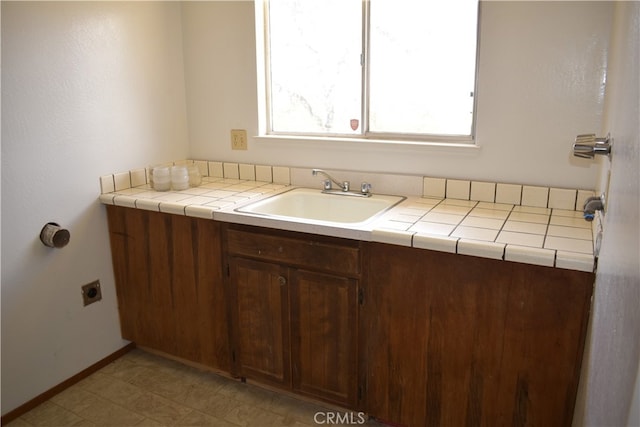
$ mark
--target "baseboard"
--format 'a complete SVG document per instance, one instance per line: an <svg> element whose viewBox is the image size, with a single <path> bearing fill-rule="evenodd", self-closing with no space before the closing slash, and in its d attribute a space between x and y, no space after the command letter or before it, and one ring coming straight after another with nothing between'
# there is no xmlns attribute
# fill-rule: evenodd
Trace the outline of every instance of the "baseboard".
<svg viewBox="0 0 640 427"><path fill-rule="evenodd" d="M0 425L4 426L54 396L99 370L125 354L135 347L135 343L132 342L71 377L16 408L4 415L0 419Z"/></svg>

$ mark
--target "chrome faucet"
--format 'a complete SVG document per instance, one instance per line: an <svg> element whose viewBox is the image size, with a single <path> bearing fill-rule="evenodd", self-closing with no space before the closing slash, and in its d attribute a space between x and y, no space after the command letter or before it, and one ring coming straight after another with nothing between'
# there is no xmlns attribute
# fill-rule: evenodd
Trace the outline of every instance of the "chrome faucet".
<svg viewBox="0 0 640 427"><path fill-rule="evenodd" d="M371 196L370 189L371 189L371 185L367 183L362 183L361 188L361 192L354 192L350 191L350 182L348 181L339 182L325 171L321 169L312 169L312 175L316 177L319 173L327 178L327 179L323 181L323 192L327 193L351 195L368 197ZM333 190L332 183L336 184L341 190Z"/></svg>
<svg viewBox="0 0 640 427"><path fill-rule="evenodd" d="M328 190L332 189L331 181L337 185L344 191L349 191L350 185L349 181L345 181L341 183L336 180L330 175L325 171L321 169L312 169L312 175L316 177L319 173L329 179L324 181L324 190Z"/></svg>

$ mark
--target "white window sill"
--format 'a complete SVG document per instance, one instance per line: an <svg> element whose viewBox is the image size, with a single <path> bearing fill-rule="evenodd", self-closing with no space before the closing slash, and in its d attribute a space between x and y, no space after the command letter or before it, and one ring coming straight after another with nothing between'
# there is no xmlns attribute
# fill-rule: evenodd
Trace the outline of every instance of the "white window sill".
<svg viewBox="0 0 640 427"><path fill-rule="evenodd" d="M432 148L471 151L480 150L481 147L472 141L464 141L452 139L451 141L429 141L405 140L383 139L354 138L335 136L313 136L291 135L258 135L253 138L257 140L268 141L317 142L331 142L361 144L377 144L391 146L404 146Z"/></svg>

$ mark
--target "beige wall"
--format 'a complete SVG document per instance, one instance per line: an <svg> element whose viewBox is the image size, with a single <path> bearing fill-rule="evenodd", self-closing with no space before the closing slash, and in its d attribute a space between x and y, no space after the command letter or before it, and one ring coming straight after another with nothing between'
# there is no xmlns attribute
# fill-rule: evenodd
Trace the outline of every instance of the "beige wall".
<svg viewBox="0 0 640 427"><path fill-rule="evenodd" d="M2 2L2 410L3 414L121 347L104 209L98 203L98 176L188 156L241 162L376 171L584 188L596 187L598 165L570 158L570 145L577 132L603 132L603 90L613 7L610 2L485 2L483 6L478 128L479 150L471 152L423 147L251 140L248 152L230 151L228 129L245 127L253 136L257 130L253 4L247 1L174 3L170 2ZM50 250L36 239L43 224L54 219L71 230L71 244L62 250ZM103 301L85 308L81 304L80 285L98 278L103 282ZM614 399L603 401L592 387L588 400L596 403L587 418L596 421ZM630 304L619 293L613 306L601 299L601 312ZM592 374L593 385L615 388L617 382ZM594 372L612 362L616 353L592 361ZM606 347L610 342L594 339L593 348ZM598 333L601 338L612 325L605 323ZM612 395L627 399L625 381L625 390ZM621 344L627 336L619 335L613 343ZM610 237L611 248L619 237Z"/></svg>
<svg viewBox="0 0 640 427"><path fill-rule="evenodd" d="M188 2L183 5L185 61L189 116L190 148L192 157L251 163L412 174L591 189L595 188L597 167L591 163L574 158L569 154L573 140L578 133L598 132L601 126L608 41L613 5L609 2L483 2L481 14L481 41L478 95L477 140L481 150L469 150L372 144L249 139L249 151L230 150L229 133L230 128L246 128L252 136L258 132L254 35L254 8L252 2Z"/></svg>
<svg viewBox="0 0 640 427"><path fill-rule="evenodd" d="M640 50L640 2L617 2L612 37L612 45L607 80L606 119L603 124L603 133L610 132L614 141L611 160L601 159L602 175L600 191L608 190L604 221L604 230L595 286L589 336L586 346L579 396L576 407L575 426L635 426L640 425L640 257L640 177L639 173L640 157ZM610 170L610 185L605 184Z"/></svg>
<svg viewBox="0 0 640 427"><path fill-rule="evenodd" d="M2 1L2 297L2 410L3 414L73 375L124 345L120 334L104 207L98 203L99 176L162 161L186 157L188 150L179 4L160 2L8 2ZM56 221L71 231L70 244L62 249L47 248L38 241L40 230L47 221ZM103 300L83 308L80 286L96 279L101 279Z"/></svg>

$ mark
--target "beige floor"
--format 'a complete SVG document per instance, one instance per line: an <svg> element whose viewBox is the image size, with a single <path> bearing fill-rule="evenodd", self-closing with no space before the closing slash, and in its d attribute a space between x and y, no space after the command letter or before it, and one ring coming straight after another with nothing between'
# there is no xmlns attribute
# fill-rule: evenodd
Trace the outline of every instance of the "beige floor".
<svg viewBox="0 0 640 427"><path fill-rule="evenodd" d="M180 364L140 350L136 349L10 423L10 427L31 426L158 426L247 426L266 427L288 426L297 427L338 425L327 422L333 420L325 414L336 410L305 402L251 385L242 383ZM348 425L357 425L360 420L356 412L346 418L354 421ZM371 419L366 425L382 426Z"/></svg>

